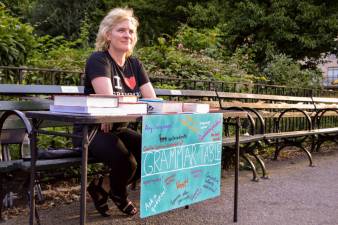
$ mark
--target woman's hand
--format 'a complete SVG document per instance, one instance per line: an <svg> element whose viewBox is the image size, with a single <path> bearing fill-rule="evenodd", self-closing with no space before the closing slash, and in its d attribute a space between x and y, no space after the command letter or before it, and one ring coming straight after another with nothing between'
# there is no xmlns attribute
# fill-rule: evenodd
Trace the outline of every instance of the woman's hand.
<svg viewBox="0 0 338 225"><path fill-rule="evenodd" d="M107 133L111 131L112 129L112 124L110 123L105 123L101 124L101 131L104 131L102 132Z"/></svg>

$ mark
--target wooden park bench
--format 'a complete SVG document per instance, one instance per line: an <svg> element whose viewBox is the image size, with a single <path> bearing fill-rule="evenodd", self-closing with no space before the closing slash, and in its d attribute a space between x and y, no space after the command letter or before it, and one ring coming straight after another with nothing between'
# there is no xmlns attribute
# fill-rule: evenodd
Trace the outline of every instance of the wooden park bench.
<svg viewBox="0 0 338 225"><path fill-rule="evenodd" d="M274 144L275 148L274 159L277 159L279 154L284 148L292 146L299 148L306 153L309 160L309 165L312 166L313 164L311 153L315 148L318 149L323 142L328 140L335 141L338 130L338 119L337 115L338 109L338 99L330 97L311 97L285 96L262 94L230 93L228 92L217 92L221 108L225 110L238 107L245 110L248 110L255 119L255 131L250 135L263 135L265 143ZM309 151L305 145L310 137L311 148ZM254 147L252 151L256 150Z"/></svg>

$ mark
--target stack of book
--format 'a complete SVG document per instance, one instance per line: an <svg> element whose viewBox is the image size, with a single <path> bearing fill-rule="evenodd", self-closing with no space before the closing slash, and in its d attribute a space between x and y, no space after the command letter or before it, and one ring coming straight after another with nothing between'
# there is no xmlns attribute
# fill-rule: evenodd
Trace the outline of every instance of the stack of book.
<svg viewBox="0 0 338 225"><path fill-rule="evenodd" d="M63 113L74 113L90 115L116 115L139 114L147 114L147 104L138 102L137 96L129 95L117 95L113 96L109 95L102 95L94 94L92 95L72 96L60 95L54 96L54 104L50 106L50 111L54 112Z"/></svg>
<svg viewBox="0 0 338 225"><path fill-rule="evenodd" d="M208 104L198 103L193 103L166 101L160 98L150 99L140 99L136 96L130 95L104 95L95 94L91 95L76 95L72 96L66 95L58 95L54 96L54 104L50 106L50 111L61 113L74 113L90 115L117 115L140 114L158 114L181 113L208 113L210 109Z"/></svg>
<svg viewBox="0 0 338 225"><path fill-rule="evenodd" d="M183 109L182 107L183 112L200 113L208 113L210 111L210 107L209 104L203 103L185 103L187 102L183 103Z"/></svg>
<svg viewBox="0 0 338 225"><path fill-rule="evenodd" d="M197 103L188 103L168 101L164 101L163 99L159 98L155 99L139 99L139 101L148 103L148 113L156 114L177 113L208 113L209 111L209 104Z"/></svg>

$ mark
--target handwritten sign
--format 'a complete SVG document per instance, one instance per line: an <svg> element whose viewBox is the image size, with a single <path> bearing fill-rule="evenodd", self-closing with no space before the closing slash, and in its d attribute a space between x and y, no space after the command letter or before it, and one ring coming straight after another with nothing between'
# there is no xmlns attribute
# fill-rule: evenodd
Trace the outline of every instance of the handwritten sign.
<svg viewBox="0 0 338 225"><path fill-rule="evenodd" d="M140 213L142 218L212 198L220 195L221 154L222 144L222 114L216 113L208 114L184 114L162 115L148 115L143 117L142 138L141 188Z"/></svg>

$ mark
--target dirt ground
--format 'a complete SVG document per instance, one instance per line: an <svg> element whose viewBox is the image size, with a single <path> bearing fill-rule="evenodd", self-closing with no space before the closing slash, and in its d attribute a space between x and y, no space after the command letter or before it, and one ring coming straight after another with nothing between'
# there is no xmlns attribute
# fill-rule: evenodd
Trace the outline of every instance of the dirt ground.
<svg viewBox="0 0 338 225"><path fill-rule="evenodd" d="M270 178L266 180L262 179L258 182L251 182L251 171L240 171L238 225L287 225L293 224L302 225L316 225L320 224L334 225L338 224L338 147L337 149L313 154L315 167L309 167L307 157L301 154L284 155L280 161L267 160L266 163ZM144 219L140 219L139 215L132 217L126 217L118 211L112 202L109 203L111 207L110 212L112 216L104 219L96 212L90 199L88 197L87 224L93 225L124 224L159 224L163 225L200 224L233 224L233 174L230 170L222 180L222 191L221 196L204 202L192 205L187 209L178 209ZM44 193L46 197L46 202L38 206L42 225L65 225L79 224L79 185L69 186L65 182L58 185L48 186ZM28 224L28 211L24 204L12 209L4 211L5 220L2 224L11 225ZM139 206L139 191L131 191L130 198Z"/></svg>

